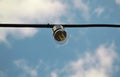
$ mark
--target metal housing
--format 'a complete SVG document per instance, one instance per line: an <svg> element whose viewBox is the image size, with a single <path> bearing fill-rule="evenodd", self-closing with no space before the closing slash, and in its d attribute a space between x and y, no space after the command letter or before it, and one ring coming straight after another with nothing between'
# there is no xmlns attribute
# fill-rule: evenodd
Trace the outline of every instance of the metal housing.
<svg viewBox="0 0 120 77"><path fill-rule="evenodd" d="M67 34L62 25L57 25L53 26L53 30L52 28L53 32L53 35L55 40L60 41L64 41L66 39L67 35Z"/></svg>

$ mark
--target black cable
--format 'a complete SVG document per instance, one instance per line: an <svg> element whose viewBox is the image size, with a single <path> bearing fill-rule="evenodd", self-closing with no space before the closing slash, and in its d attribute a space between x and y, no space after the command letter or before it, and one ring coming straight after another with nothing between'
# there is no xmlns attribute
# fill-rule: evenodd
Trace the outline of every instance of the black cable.
<svg viewBox="0 0 120 77"><path fill-rule="evenodd" d="M0 24L0 27L12 27L21 28L19 27L26 28L26 27L33 28L53 28L53 26L57 25L61 25L66 28L71 28L84 27L119 27L120 29L120 25L114 24Z"/></svg>

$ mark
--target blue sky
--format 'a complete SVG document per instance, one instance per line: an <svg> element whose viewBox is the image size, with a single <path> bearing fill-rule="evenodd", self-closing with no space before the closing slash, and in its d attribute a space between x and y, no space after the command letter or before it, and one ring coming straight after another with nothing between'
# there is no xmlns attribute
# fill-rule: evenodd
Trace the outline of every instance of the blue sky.
<svg viewBox="0 0 120 77"><path fill-rule="evenodd" d="M64 28L67 32L68 36L67 42L61 45L53 39L52 29L41 28L0 28L0 77L118 77L120 74L119 75L120 69L120 39L119 41L120 35L120 29L118 28L101 28L96 27L92 28ZM22 1L16 0L1 0L0 3L0 23L16 23L20 24L21 23L30 23L30 24L34 23L38 24L43 23L64 23L73 24L94 23L101 24L105 23L110 24L120 24L120 0L65 0L67 1L61 0L20 0Z"/></svg>

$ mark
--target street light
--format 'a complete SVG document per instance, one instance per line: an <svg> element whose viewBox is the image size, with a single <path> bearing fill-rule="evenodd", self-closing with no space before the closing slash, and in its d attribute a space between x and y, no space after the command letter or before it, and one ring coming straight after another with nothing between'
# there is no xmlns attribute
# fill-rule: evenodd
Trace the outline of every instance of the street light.
<svg viewBox="0 0 120 77"><path fill-rule="evenodd" d="M34 28L52 28L54 39L59 42L65 41L67 37L67 34L63 27L68 28L77 28L81 27L79 28L92 27L117 27L115 28L119 27L120 29L120 25L118 24L60 24L62 25L58 24L0 24L0 27L14 27L19 28L20 27L25 28L29 28L27 27L31 28L29 27Z"/></svg>
<svg viewBox="0 0 120 77"><path fill-rule="evenodd" d="M62 25L55 25L54 27L53 25L52 32L53 30L53 35L55 40L61 42L59 41L64 41L66 39L67 35L67 34Z"/></svg>

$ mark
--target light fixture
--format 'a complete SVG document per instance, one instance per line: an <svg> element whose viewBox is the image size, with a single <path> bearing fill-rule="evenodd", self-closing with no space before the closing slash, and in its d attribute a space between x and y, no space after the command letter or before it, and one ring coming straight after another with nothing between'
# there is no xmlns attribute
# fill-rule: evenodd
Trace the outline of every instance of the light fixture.
<svg viewBox="0 0 120 77"><path fill-rule="evenodd" d="M66 41L67 35L67 34L63 27L68 28L77 28L81 27L79 28L92 27L111 27L120 28L120 25L119 27L120 24L61 24L62 25L58 24L51 24L47 23L49 24L0 24L0 27L9 27L22 28L20 27L25 28L29 28L27 27L32 28L52 28L54 39L57 41L62 42Z"/></svg>
<svg viewBox="0 0 120 77"><path fill-rule="evenodd" d="M53 35L55 40L61 42L59 41L64 41L66 39L67 35L67 34L62 25L55 25L54 27L53 25L52 32L53 30Z"/></svg>

